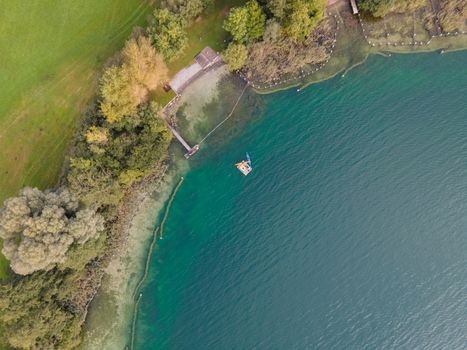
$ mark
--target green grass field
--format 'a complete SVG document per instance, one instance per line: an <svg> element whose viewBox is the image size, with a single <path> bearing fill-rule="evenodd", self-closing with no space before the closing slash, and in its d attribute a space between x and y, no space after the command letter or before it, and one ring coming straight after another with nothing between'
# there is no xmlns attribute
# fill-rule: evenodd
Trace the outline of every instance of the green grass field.
<svg viewBox="0 0 467 350"><path fill-rule="evenodd" d="M106 60L121 47L135 25L144 25L153 6L143 0L60 0L40 0L22 1L0 0L0 151L0 204L6 197L15 194L24 184L44 188L53 186L56 182L62 166L64 155L78 117L94 94L97 81L97 74ZM5 262L0 260L0 277L5 275Z"/></svg>

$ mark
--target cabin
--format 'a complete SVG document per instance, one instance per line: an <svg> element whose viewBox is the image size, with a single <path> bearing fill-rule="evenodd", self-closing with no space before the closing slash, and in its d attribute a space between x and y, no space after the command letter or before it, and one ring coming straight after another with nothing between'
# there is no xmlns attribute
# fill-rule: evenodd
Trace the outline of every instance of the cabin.
<svg viewBox="0 0 467 350"><path fill-rule="evenodd" d="M356 5L356 0L350 0L350 2L353 14L356 15L354 14L358 14L359 11L358 10L357 3Z"/></svg>
<svg viewBox="0 0 467 350"><path fill-rule="evenodd" d="M222 61L221 56L209 47L205 47L195 58L195 62L191 65L180 70L168 84L170 87L177 95L181 93L188 85L199 77L210 68L216 64Z"/></svg>

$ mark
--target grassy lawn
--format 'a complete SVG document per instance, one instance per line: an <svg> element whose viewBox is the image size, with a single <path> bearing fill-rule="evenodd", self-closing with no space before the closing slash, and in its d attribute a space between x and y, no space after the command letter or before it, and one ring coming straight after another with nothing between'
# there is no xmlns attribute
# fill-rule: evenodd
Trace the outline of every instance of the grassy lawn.
<svg viewBox="0 0 467 350"><path fill-rule="evenodd" d="M14 195L24 184L44 188L54 185L61 170L65 151L72 134L77 118L86 106L95 91L98 73L106 59L119 50L135 25L144 23L152 8L145 0L60 0L40 0L22 1L0 0L0 150L0 204L6 197ZM5 261L0 258L0 278L5 274Z"/></svg>

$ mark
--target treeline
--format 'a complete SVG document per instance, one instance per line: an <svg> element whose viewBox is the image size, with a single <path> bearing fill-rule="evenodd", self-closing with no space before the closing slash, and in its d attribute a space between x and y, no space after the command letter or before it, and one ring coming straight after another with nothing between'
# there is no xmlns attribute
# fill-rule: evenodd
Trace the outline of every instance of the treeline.
<svg viewBox="0 0 467 350"><path fill-rule="evenodd" d="M269 42L282 42L286 40L297 42L303 42L311 33L315 29L319 22L323 17L326 4L326 0L268 0L262 1L250 0L243 6L232 8L227 18L224 23L224 29L230 33L232 39L224 53L224 59L232 70L238 70L246 65L249 54L255 43L266 41Z"/></svg>
<svg viewBox="0 0 467 350"><path fill-rule="evenodd" d="M299 69L308 64L316 64L324 62L328 57L334 34L329 21L325 16L326 0L249 0L242 6L232 8L224 23L224 27L230 34L231 39L223 54L224 59L233 71L242 69L243 73L251 80L258 82L264 82L279 78L284 75L296 73Z"/></svg>
<svg viewBox="0 0 467 350"><path fill-rule="evenodd" d="M167 158L171 135L164 121L159 117L161 106L151 99L151 94L168 80L167 62L174 59L183 52L186 44L186 27L211 4L211 0L172 0L164 3L162 9L156 8L147 28L140 31L127 41L122 51L103 72L100 82L97 101L84 116L75 140L61 187L45 191L29 188L22 189L17 197L7 199L0 211L0 236L3 241L2 253L9 259L11 271L9 278L0 282L0 329L5 342L16 349L73 349L81 342L81 329L89 302L95 292L102 274L101 264L112 240L112 225L116 219L116 212L125 195L136 183L160 169Z"/></svg>

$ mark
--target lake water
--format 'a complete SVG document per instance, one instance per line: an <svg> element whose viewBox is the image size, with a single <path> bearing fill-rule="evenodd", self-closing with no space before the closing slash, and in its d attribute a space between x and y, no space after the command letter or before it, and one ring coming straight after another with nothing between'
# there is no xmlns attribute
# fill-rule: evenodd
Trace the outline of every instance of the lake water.
<svg viewBox="0 0 467 350"><path fill-rule="evenodd" d="M294 89L260 97L264 112L236 134L199 154L175 199L166 225L164 238L155 250L148 280L144 287L137 320L135 349L467 349L467 55L466 51L460 53L373 57L348 73L345 78L338 77L298 92ZM246 150L253 159L254 172L245 178L232 165L243 158ZM216 136L222 138L222 128Z"/></svg>

